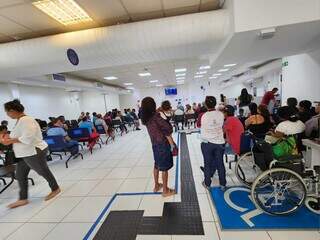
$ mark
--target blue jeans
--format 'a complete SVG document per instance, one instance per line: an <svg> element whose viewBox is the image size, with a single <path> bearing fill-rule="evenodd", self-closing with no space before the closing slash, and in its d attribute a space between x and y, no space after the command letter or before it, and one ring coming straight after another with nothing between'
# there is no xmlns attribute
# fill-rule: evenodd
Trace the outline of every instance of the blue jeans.
<svg viewBox="0 0 320 240"><path fill-rule="evenodd" d="M219 182L221 186L226 186L226 173L224 164L223 160L224 150L224 144L202 143L201 144L201 148L204 160L204 176L205 180L204 181L206 186L210 187L211 185L211 179L214 175L217 169L219 177Z"/></svg>

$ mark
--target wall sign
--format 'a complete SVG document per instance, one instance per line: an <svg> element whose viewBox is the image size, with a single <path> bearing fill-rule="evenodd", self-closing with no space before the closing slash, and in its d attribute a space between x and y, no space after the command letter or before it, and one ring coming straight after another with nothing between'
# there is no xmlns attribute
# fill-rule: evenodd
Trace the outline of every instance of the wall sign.
<svg viewBox="0 0 320 240"><path fill-rule="evenodd" d="M76 65L75 66L79 64L79 58L76 52L74 51L76 50L70 49L67 50L67 55L68 59L72 65Z"/></svg>

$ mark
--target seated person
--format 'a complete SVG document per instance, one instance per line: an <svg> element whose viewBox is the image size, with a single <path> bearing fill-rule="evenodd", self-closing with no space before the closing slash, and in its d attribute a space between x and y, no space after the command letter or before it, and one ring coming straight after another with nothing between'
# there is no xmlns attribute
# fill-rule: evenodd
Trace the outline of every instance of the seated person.
<svg viewBox="0 0 320 240"><path fill-rule="evenodd" d="M93 114L92 121L94 124L97 118L97 114L98 113L94 112L93 111L92 116Z"/></svg>
<svg viewBox="0 0 320 240"><path fill-rule="evenodd" d="M234 116L235 111L234 107L230 105L226 105L223 111L225 117L225 121L223 127L224 132L226 136L226 140L227 144L225 148L225 154L233 154L240 155L241 137L241 136L244 132L244 128L241 122L238 118Z"/></svg>
<svg viewBox="0 0 320 240"><path fill-rule="evenodd" d="M297 107L298 103L298 100L296 98L292 97L291 97L287 99L287 106L292 107L296 112L297 114L299 110Z"/></svg>
<svg viewBox="0 0 320 240"><path fill-rule="evenodd" d="M126 131L124 132L128 133L127 127L126 126L122 119L122 116L121 111L117 111L117 114L115 118L113 119L118 120L121 122L120 127L120 128L122 132Z"/></svg>
<svg viewBox="0 0 320 240"><path fill-rule="evenodd" d="M8 121L7 120L3 120L3 122L2 120L0 125L3 126L7 127L8 129Z"/></svg>
<svg viewBox="0 0 320 240"><path fill-rule="evenodd" d="M66 130L67 131L69 127L68 126L66 123L65 117L62 115L58 117L63 125L64 130Z"/></svg>
<svg viewBox="0 0 320 240"><path fill-rule="evenodd" d="M300 120L304 123L308 121L310 118L311 120L312 114L311 110L312 104L311 102L307 100L304 100L299 103L299 111L298 115Z"/></svg>
<svg viewBox="0 0 320 240"><path fill-rule="evenodd" d="M57 119L52 120L53 126L47 130L47 136L63 136L66 143L66 145L67 149L71 150L72 155L73 154L77 154L79 151L79 145L77 141L71 139L66 132L63 127L63 124L60 118L55 118Z"/></svg>
<svg viewBox="0 0 320 240"><path fill-rule="evenodd" d="M96 125L94 126L103 126L103 127L105 131L105 133L108 133L108 127L106 123L102 117L102 116L101 114L97 114L95 120L94 124Z"/></svg>
<svg viewBox="0 0 320 240"><path fill-rule="evenodd" d="M136 113L135 109L132 109L131 113L130 111L130 114L132 117L133 118L136 129L137 130L142 130L138 127L140 127L140 124L139 119Z"/></svg>
<svg viewBox="0 0 320 240"><path fill-rule="evenodd" d="M97 142L100 136L97 132L92 122L88 120L86 116L85 116L79 124L79 128L84 128L88 129L90 136L89 143L88 145L91 150L93 147Z"/></svg>
<svg viewBox="0 0 320 240"><path fill-rule="evenodd" d="M280 108L279 107L278 114L281 122L277 125L274 132L270 132L266 139L268 142L273 143L277 141L279 139L283 138L287 136L299 134L304 132L305 130L305 124L301 121L300 121L296 112L294 108L288 106L284 106Z"/></svg>
<svg viewBox="0 0 320 240"><path fill-rule="evenodd" d="M194 114L194 111L188 103L186 106L186 109L185 114Z"/></svg>
<svg viewBox="0 0 320 240"><path fill-rule="evenodd" d="M8 134L7 127L4 125L0 125L0 139L6 138L9 137L9 132ZM0 143L0 153L2 153L10 148L12 148L12 145L4 145Z"/></svg>
<svg viewBox="0 0 320 240"><path fill-rule="evenodd" d="M250 103L249 106L250 113L249 117L245 120L245 124L246 128L248 128L252 125L256 125L264 123L264 118L258 112L258 107L256 103Z"/></svg>
<svg viewBox="0 0 320 240"><path fill-rule="evenodd" d="M85 116L85 113L83 112L82 111L78 119L78 123L79 121L80 123Z"/></svg>
<svg viewBox="0 0 320 240"><path fill-rule="evenodd" d="M320 136L318 136L319 131L319 127L320 111L320 104L319 102L315 109L315 111L316 115L314 116L305 123L306 127L305 133L306 137L313 138L320 138Z"/></svg>

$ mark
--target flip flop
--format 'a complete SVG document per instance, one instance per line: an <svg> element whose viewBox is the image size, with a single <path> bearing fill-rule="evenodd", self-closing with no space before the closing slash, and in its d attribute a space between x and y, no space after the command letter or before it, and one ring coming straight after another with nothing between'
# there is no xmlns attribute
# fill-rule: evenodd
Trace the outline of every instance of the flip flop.
<svg viewBox="0 0 320 240"><path fill-rule="evenodd" d="M158 188L154 188L153 191L155 193L159 191L161 188L162 190L163 184L159 183L159 187Z"/></svg>
<svg viewBox="0 0 320 240"><path fill-rule="evenodd" d="M173 189L168 189L170 190L166 193L162 193L162 197L167 197L172 196L176 194L176 191Z"/></svg>

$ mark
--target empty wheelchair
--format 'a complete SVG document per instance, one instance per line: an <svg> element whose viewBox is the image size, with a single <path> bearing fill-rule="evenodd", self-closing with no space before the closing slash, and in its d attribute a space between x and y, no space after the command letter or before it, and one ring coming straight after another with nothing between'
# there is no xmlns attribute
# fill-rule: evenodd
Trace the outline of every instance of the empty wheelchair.
<svg viewBox="0 0 320 240"><path fill-rule="evenodd" d="M252 150L241 157L236 164L235 173L240 182L251 188L251 197L256 207L266 213L274 215L283 215L291 213L295 211L305 204L309 210L320 215L320 167L316 166L312 169L306 169L304 166L304 161L301 155L294 155L279 159L273 159L272 146L262 140L258 140L253 137L253 141Z"/></svg>

